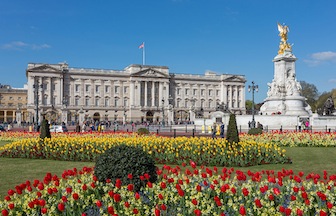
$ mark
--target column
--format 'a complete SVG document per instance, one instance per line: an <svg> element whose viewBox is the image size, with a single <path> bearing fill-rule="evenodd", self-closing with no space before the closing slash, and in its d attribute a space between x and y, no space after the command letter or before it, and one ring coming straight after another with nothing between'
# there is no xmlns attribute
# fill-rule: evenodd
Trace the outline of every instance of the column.
<svg viewBox="0 0 336 216"><path fill-rule="evenodd" d="M121 103L120 102L122 108L124 105L124 82L123 81L119 82L122 84L120 84L121 88L120 86L121 90L120 91Z"/></svg>
<svg viewBox="0 0 336 216"><path fill-rule="evenodd" d="M104 80L101 80L100 90L99 94L100 92L100 105L101 107L104 106L105 100L105 95L106 97L105 93L105 89ZM102 118L104 118L103 116Z"/></svg>
<svg viewBox="0 0 336 216"><path fill-rule="evenodd" d="M141 102L140 100L142 99L140 97L141 85L139 81L135 81L135 91L134 93L135 101L134 105L136 106L140 106Z"/></svg>
<svg viewBox="0 0 336 216"><path fill-rule="evenodd" d="M84 79L79 80L81 81L80 95L81 99L80 97L80 101L79 105L84 106L85 104L85 83Z"/></svg>
<svg viewBox="0 0 336 216"><path fill-rule="evenodd" d="M151 94L152 99L152 103L151 106L154 107L155 105L155 83L156 82L152 81L152 91L151 92L152 96Z"/></svg>
<svg viewBox="0 0 336 216"><path fill-rule="evenodd" d="M33 85L35 84L34 81L34 77L30 76L28 78L28 93L27 98L28 96L27 101L28 105L34 104L34 90Z"/></svg>
<svg viewBox="0 0 336 216"><path fill-rule="evenodd" d="M62 76L60 77L59 78L59 82L60 82L59 86L59 90L57 96L58 96L57 100L59 105L62 105L63 104L62 100L63 102L63 95L64 97L63 88L63 80Z"/></svg>
<svg viewBox="0 0 336 216"><path fill-rule="evenodd" d="M169 102L168 100L169 98L169 83L168 82L164 82L163 84L166 90L163 90L162 93L165 100L165 106L168 106Z"/></svg>
<svg viewBox="0 0 336 216"><path fill-rule="evenodd" d="M232 107L233 93L233 91L232 93L233 87L231 84L230 87L229 102L230 100L229 105L229 107L233 108Z"/></svg>
<svg viewBox="0 0 336 216"><path fill-rule="evenodd" d="M144 100L144 106L147 107L147 81L144 81L145 85L144 87L145 89L144 94L145 94L144 98L145 102Z"/></svg>
<svg viewBox="0 0 336 216"><path fill-rule="evenodd" d="M49 77L49 95L48 102L47 100L48 105L52 105L52 94L53 96L52 91L52 77Z"/></svg>
<svg viewBox="0 0 336 216"><path fill-rule="evenodd" d="M7 110L4 110L4 122L7 122Z"/></svg>
<svg viewBox="0 0 336 216"><path fill-rule="evenodd" d="M244 110L245 108L245 90L244 86L241 86L241 106Z"/></svg>
<svg viewBox="0 0 336 216"><path fill-rule="evenodd" d="M167 100L168 99L164 97L166 96L163 95L163 87L164 83L163 82L159 82L159 102L163 101L161 100L163 99Z"/></svg>
<svg viewBox="0 0 336 216"><path fill-rule="evenodd" d="M91 89L90 87L91 93L90 91L91 98L90 103L90 107L92 107L95 102L95 98L94 94L95 86L94 87L95 80L91 80Z"/></svg>
<svg viewBox="0 0 336 216"><path fill-rule="evenodd" d="M114 95L114 80L111 80L110 83L111 87L110 96L110 105L114 107L115 100Z"/></svg>
<svg viewBox="0 0 336 216"><path fill-rule="evenodd" d="M134 97L135 93L134 82L132 79L130 82L130 106L133 107L134 105L134 100L135 98Z"/></svg>
<svg viewBox="0 0 336 216"><path fill-rule="evenodd" d="M43 94L44 90L43 92L44 85L43 87L43 78L41 77L39 77L39 81L38 83L39 87L38 85L39 93L39 105L42 104L43 104L43 96L44 98Z"/></svg>
<svg viewBox="0 0 336 216"><path fill-rule="evenodd" d="M238 99L239 101L238 91L239 89L237 85L235 86L236 92L236 94L235 99L236 97L235 102L235 108L238 108Z"/></svg>
<svg viewBox="0 0 336 216"><path fill-rule="evenodd" d="M221 89L220 98L221 102L225 103L224 99L225 97L225 92L226 94L224 87L224 81L221 81L221 87L220 85Z"/></svg>

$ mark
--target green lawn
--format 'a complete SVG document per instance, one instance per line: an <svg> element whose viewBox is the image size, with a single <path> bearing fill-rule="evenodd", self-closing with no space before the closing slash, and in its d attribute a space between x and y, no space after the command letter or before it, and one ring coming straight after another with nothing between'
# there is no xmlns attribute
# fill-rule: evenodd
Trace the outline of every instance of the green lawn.
<svg viewBox="0 0 336 216"><path fill-rule="evenodd" d="M54 174L60 175L64 170L76 168L80 169L84 166L94 166L94 163L82 162L73 162L31 159L4 158L0 158L0 199L7 193L8 189L13 189L18 184L25 182L27 180L42 179L48 171ZM302 171L306 174L313 172L323 175L323 170L327 170L329 174L336 174L336 148L297 147L295 148L285 148L287 151L287 155L292 158L293 163L291 164L264 165L249 167L241 167L235 168L244 171L250 170L253 171L269 170L273 170L277 171L283 169L291 169L295 172Z"/></svg>

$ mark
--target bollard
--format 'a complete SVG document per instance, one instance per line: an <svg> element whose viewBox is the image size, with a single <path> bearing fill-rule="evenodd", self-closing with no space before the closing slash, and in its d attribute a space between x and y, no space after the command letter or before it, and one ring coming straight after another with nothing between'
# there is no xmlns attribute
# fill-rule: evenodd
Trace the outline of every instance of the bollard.
<svg viewBox="0 0 336 216"><path fill-rule="evenodd" d="M176 129L174 129L174 138L176 138Z"/></svg>
<svg viewBox="0 0 336 216"><path fill-rule="evenodd" d="M282 124L280 127L280 132L282 132Z"/></svg>
<svg viewBox="0 0 336 216"><path fill-rule="evenodd" d="M331 132L331 128L329 128L328 130L329 134Z"/></svg>
<svg viewBox="0 0 336 216"><path fill-rule="evenodd" d="M127 129L127 132L129 132L129 129Z"/></svg>
<svg viewBox="0 0 336 216"><path fill-rule="evenodd" d="M195 129L192 129L192 137L196 136L195 135Z"/></svg>
<svg viewBox="0 0 336 216"><path fill-rule="evenodd" d="M159 129L157 129L157 136L159 133Z"/></svg>
<svg viewBox="0 0 336 216"><path fill-rule="evenodd" d="M326 128L325 130L327 133L327 125L324 127Z"/></svg>
<svg viewBox="0 0 336 216"><path fill-rule="evenodd" d="M114 129L114 134L116 131L116 129Z"/></svg>

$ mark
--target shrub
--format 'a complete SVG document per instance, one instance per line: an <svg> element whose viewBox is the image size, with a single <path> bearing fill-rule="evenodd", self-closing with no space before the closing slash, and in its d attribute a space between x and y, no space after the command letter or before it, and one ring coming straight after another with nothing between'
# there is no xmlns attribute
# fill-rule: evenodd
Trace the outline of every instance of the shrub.
<svg viewBox="0 0 336 216"><path fill-rule="evenodd" d="M137 132L139 135L145 135L149 134L149 130L145 128L139 128Z"/></svg>
<svg viewBox="0 0 336 216"><path fill-rule="evenodd" d="M117 179L121 180L122 185L134 184L134 191L139 191L142 187L146 185L148 181L153 183L157 180L156 167L153 160L149 154L138 147L124 145L120 145L111 148L107 150L101 155L97 159L95 166L95 174L100 182L106 182L107 179L109 179L115 184ZM145 176L145 180L141 180L140 176ZM146 177L148 173L149 177L147 179ZM131 174L132 178L128 175Z"/></svg>
<svg viewBox="0 0 336 216"><path fill-rule="evenodd" d="M257 135L262 134L262 129L260 128L251 128L248 132L248 134L253 135Z"/></svg>
<svg viewBox="0 0 336 216"><path fill-rule="evenodd" d="M229 143L238 143L239 141L239 136L237 127L236 118L234 114L230 114L229 123L227 133L227 139Z"/></svg>
<svg viewBox="0 0 336 216"><path fill-rule="evenodd" d="M50 126L48 122L45 118L45 116L43 116L43 119L41 123L40 134L40 138L43 139L47 138L51 138L50 127Z"/></svg>

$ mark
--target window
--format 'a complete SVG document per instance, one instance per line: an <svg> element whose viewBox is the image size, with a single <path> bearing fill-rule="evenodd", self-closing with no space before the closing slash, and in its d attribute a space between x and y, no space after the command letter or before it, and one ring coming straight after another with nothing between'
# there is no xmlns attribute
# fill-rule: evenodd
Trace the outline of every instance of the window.
<svg viewBox="0 0 336 216"><path fill-rule="evenodd" d="M99 97L96 97L95 100L95 106L99 106Z"/></svg>
<svg viewBox="0 0 336 216"><path fill-rule="evenodd" d="M10 95L9 100L13 100L13 96L12 98Z"/></svg>
<svg viewBox="0 0 336 216"><path fill-rule="evenodd" d="M127 93L128 91L128 87L124 87L124 93Z"/></svg>
<svg viewBox="0 0 336 216"><path fill-rule="evenodd" d="M85 88L86 92L89 92L90 90L90 85L86 85Z"/></svg>
<svg viewBox="0 0 336 216"><path fill-rule="evenodd" d="M182 89L178 88L177 89L177 94L180 95L180 90Z"/></svg>
<svg viewBox="0 0 336 216"><path fill-rule="evenodd" d="M202 89L201 90L201 95L204 96L204 91L206 90Z"/></svg>
<svg viewBox="0 0 336 216"><path fill-rule="evenodd" d="M180 107L180 100L177 100L177 102L176 106L179 107Z"/></svg>
<svg viewBox="0 0 336 216"><path fill-rule="evenodd" d="M76 97L75 100L75 106L79 106L79 97Z"/></svg>
<svg viewBox="0 0 336 216"><path fill-rule="evenodd" d="M56 84L52 84L52 91L55 91L56 87Z"/></svg>
<svg viewBox="0 0 336 216"><path fill-rule="evenodd" d="M185 107L188 107L188 102L190 101L186 100L185 101Z"/></svg>
<svg viewBox="0 0 336 216"><path fill-rule="evenodd" d="M210 108L212 104L212 100L209 100L208 108L209 107Z"/></svg>
<svg viewBox="0 0 336 216"><path fill-rule="evenodd" d="M18 97L18 100L22 100L22 98L20 97Z"/></svg>
<svg viewBox="0 0 336 216"><path fill-rule="evenodd" d="M219 96L220 91L218 90L216 90L216 96Z"/></svg>
<svg viewBox="0 0 336 216"><path fill-rule="evenodd" d="M89 106L89 98L87 96L85 99L85 106Z"/></svg>
<svg viewBox="0 0 336 216"><path fill-rule="evenodd" d="M116 108L118 105L118 98L115 98L114 105Z"/></svg>
<svg viewBox="0 0 336 216"><path fill-rule="evenodd" d="M115 86L115 93L119 93L119 86Z"/></svg>
<svg viewBox="0 0 336 216"><path fill-rule="evenodd" d="M109 86L105 86L105 91L107 94L110 90L110 87Z"/></svg>
<svg viewBox="0 0 336 216"><path fill-rule="evenodd" d="M105 107L108 107L110 105L109 102L109 98L105 98L105 102L104 103Z"/></svg>
<svg viewBox="0 0 336 216"><path fill-rule="evenodd" d="M185 95L188 95L189 93L189 89L185 89Z"/></svg>
<svg viewBox="0 0 336 216"><path fill-rule="evenodd" d="M75 91L78 92L79 92L80 85L78 84L76 84L75 87Z"/></svg>
<svg viewBox="0 0 336 216"><path fill-rule="evenodd" d="M8 103L8 106L12 107L13 105L13 103Z"/></svg>
<svg viewBox="0 0 336 216"><path fill-rule="evenodd" d="M95 93L99 93L100 87L99 85L94 86L96 87L95 91L97 92Z"/></svg>
<svg viewBox="0 0 336 216"><path fill-rule="evenodd" d="M125 107L128 106L128 101L126 97L124 100L124 105Z"/></svg>
<svg viewBox="0 0 336 216"><path fill-rule="evenodd" d="M47 101L48 97L46 94L43 98L43 105L47 105Z"/></svg>
<svg viewBox="0 0 336 216"><path fill-rule="evenodd" d="M193 89L193 95L196 95L197 91L197 89Z"/></svg>
<svg viewBox="0 0 336 216"><path fill-rule="evenodd" d="M212 90L209 90L209 96L212 96Z"/></svg>
<svg viewBox="0 0 336 216"><path fill-rule="evenodd" d="M52 104L53 105L55 106L56 100L57 98L55 97L57 96L53 97Z"/></svg>

